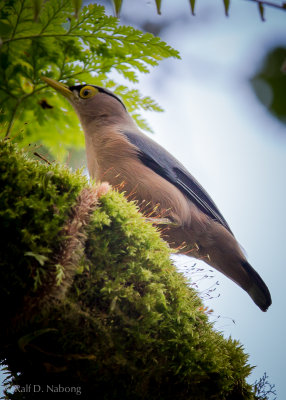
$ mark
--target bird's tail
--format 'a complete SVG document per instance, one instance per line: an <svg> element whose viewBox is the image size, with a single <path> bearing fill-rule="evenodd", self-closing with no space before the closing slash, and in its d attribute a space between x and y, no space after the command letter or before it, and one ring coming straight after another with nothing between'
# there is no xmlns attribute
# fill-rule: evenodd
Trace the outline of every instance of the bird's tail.
<svg viewBox="0 0 286 400"><path fill-rule="evenodd" d="M261 310L265 312L272 303L271 296L268 288L260 276L246 260L245 260L240 263L249 277L252 283L251 287L246 290L255 303Z"/></svg>
<svg viewBox="0 0 286 400"><path fill-rule="evenodd" d="M187 228L183 229L171 228L167 231L167 240L173 248L176 248L180 253L203 260L210 265L215 268L229 278L247 292L254 302L262 311L266 311L272 302L270 293L266 285L260 276L247 261L238 243L232 234L227 231L224 227L216 223L212 223L209 227L208 231L203 232L194 245L193 237L197 235L195 231ZM179 246L185 240L192 245Z"/></svg>

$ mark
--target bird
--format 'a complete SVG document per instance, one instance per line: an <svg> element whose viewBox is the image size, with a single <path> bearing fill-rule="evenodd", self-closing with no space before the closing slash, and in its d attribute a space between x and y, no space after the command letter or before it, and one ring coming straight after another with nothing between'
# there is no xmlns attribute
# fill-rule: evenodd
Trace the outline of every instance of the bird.
<svg viewBox="0 0 286 400"><path fill-rule="evenodd" d="M170 222L166 229L162 229L164 236L170 247L178 252L204 261L229 278L247 292L257 306L263 311L267 311L272 302L270 293L268 288L260 276L247 260L242 249L224 218L212 199L199 183L177 159L151 138L140 131L120 98L110 90L102 87L90 84L82 84L71 87L43 75L42 80L61 94L70 102L78 116L84 132L88 172L91 178L101 182L106 181L113 187L125 194L127 198L137 201L146 214L157 216L162 220Z"/></svg>

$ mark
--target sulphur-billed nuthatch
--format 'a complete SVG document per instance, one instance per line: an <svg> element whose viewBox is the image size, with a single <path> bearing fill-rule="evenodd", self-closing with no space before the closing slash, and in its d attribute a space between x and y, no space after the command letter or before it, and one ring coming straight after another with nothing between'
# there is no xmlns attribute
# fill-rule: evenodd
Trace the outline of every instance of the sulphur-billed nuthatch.
<svg viewBox="0 0 286 400"><path fill-rule="evenodd" d="M267 287L259 275L251 266L246 259L238 243L224 218L208 194L189 172L174 157L158 144L141 132L127 111L122 101L112 91L93 85L81 85L69 87L44 76L44 81L65 96L70 102L79 116L85 135L87 160L89 173L91 177L99 181L106 181L131 198L137 201L139 206L147 213L154 211L155 216L163 217L170 222L168 229L164 233L164 238L172 248L176 248L180 252L201 259L221 272L235 282L246 291L262 311L266 311L271 304L271 297Z"/></svg>

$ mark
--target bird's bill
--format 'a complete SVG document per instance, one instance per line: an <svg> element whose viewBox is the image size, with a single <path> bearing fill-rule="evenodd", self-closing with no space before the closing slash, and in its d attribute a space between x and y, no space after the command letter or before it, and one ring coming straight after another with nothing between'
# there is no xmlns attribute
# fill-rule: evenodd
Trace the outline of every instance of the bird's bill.
<svg viewBox="0 0 286 400"><path fill-rule="evenodd" d="M59 92L64 96L70 99L74 98L73 97L73 93L69 88L68 86L60 82L54 80L50 78L43 76L42 75L41 79L53 88Z"/></svg>

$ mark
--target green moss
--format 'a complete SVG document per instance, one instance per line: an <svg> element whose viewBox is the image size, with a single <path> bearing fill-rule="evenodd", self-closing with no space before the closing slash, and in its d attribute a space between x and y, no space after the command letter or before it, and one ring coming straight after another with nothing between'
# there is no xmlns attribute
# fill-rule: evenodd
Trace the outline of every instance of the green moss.
<svg viewBox="0 0 286 400"><path fill-rule="evenodd" d="M14 384L23 386L28 383L45 386L49 384L80 387L86 398L115 399L255 399L252 389L245 381L252 368L247 363L247 356L238 342L224 339L222 335L214 330L202 309L201 300L171 263L169 249L151 224L146 223L134 204L127 201L122 194L111 191L102 197L84 230L85 239L80 258L75 266L76 273L71 275L72 282L64 296L52 302L48 292L61 291L61 283L50 279L57 269L53 263L65 238L61 234L82 189L88 185L85 179L57 165L49 166L30 160L8 142L3 142L0 149L1 175L0 217L7 244L1 250L0 280L2 325L6 326L1 335L0 355L12 373ZM16 393L8 395L10 399L51 398L49 393ZM60 270L63 275L70 273L62 266Z"/></svg>
<svg viewBox="0 0 286 400"><path fill-rule="evenodd" d="M51 261L60 244L59 233L71 207L75 202L79 192L84 184L84 179L78 174L72 176L68 170L58 165L48 166L30 159L22 152L16 150L15 146L8 142L1 141L0 148L0 185L2 189L0 195L0 215L2 232L5 245L1 247L0 268L1 272L0 293L0 302L5 304L9 303L18 308L22 306L23 297L36 291L50 275L51 269Z"/></svg>

